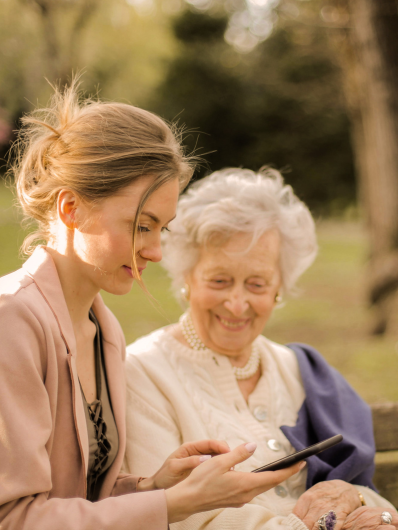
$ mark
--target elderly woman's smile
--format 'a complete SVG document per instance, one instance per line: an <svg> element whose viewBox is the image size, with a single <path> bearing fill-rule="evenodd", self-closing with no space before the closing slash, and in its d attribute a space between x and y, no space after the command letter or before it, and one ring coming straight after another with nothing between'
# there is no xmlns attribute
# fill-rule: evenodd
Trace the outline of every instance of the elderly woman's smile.
<svg viewBox="0 0 398 530"><path fill-rule="evenodd" d="M186 279L190 290L190 304L193 323L201 340L209 348L230 357L232 363L243 367L250 355L252 342L262 331L274 308L276 296L281 285L281 276L279 268L280 246L279 232L274 229L266 232L253 244L253 234L240 233L233 235L224 245L208 245L201 249L199 260Z"/></svg>

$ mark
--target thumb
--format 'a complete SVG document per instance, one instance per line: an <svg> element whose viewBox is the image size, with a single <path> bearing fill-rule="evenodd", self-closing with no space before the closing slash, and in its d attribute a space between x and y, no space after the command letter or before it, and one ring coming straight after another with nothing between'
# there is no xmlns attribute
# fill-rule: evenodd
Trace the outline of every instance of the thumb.
<svg viewBox="0 0 398 530"><path fill-rule="evenodd" d="M293 475L297 473L306 466L306 462L305 461L301 461L287 468L275 471L269 472L267 473L272 473L273 475L273 480L278 484L285 481Z"/></svg>
<svg viewBox="0 0 398 530"><path fill-rule="evenodd" d="M257 447L257 443L252 442L240 445L230 452L219 456L217 458L218 463L221 465L221 469L226 472L233 468L237 464L242 462L246 460L251 456L252 456Z"/></svg>
<svg viewBox="0 0 398 530"><path fill-rule="evenodd" d="M304 494L300 496L294 508L292 513L302 520L304 519L310 508L311 502L312 502L311 497L310 497L304 493Z"/></svg>

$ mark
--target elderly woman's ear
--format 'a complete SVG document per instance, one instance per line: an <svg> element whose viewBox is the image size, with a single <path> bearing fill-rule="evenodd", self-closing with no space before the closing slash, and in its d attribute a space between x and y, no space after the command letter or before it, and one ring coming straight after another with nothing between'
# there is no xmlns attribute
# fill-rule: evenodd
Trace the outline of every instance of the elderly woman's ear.
<svg viewBox="0 0 398 530"><path fill-rule="evenodd" d="M180 294L182 299L186 302L188 302L190 298L191 290L190 292L190 287L188 283L185 283L183 287L180 290Z"/></svg>
<svg viewBox="0 0 398 530"><path fill-rule="evenodd" d="M283 298L279 291L278 291L275 297L275 304L279 304L280 303L283 301Z"/></svg>

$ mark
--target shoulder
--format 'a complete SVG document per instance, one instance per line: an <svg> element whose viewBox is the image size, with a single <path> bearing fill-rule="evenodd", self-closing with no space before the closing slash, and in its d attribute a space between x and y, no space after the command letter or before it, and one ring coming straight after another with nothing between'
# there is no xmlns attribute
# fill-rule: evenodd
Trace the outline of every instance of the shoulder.
<svg viewBox="0 0 398 530"><path fill-rule="evenodd" d="M6 326L6 322L11 321L15 323L23 321L36 322L40 321L40 304L42 301L42 297L33 280L22 268L16 271L0 278L0 311L2 326L1 324L2 331L12 331Z"/></svg>
<svg viewBox="0 0 398 530"><path fill-rule="evenodd" d="M47 310L40 294L33 281L24 275L17 271L0 279L0 361L3 372L8 367L11 371L19 370L21 365L35 367L41 372L46 363L46 354L47 350L45 318L43 316Z"/></svg>
<svg viewBox="0 0 398 530"><path fill-rule="evenodd" d="M161 328L156 330L145 336L141 337L127 346L126 350L127 354L127 361L133 361L138 358L143 361L151 358L155 355L159 355L161 351L162 345L166 338L166 333L165 328Z"/></svg>
<svg viewBox="0 0 398 530"><path fill-rule="evenodd" d="M4 308L19 307L22 309L23 306L30 306L33 312L39 301L43 298L32 277L22 268L21 268L16 271L4 276L0 278L0 306Z"/></svg>
<svg viewBox="0 0 398 530"><path fill-rule="evenodd" d="M30 275L22 268L17 270L0 278L0 297L8 295L15 295L22 289L34 283Z"/></svg>
<svg viewBox="0 0 398 530"><path fill-rule="evenodd" d="M339 374L326 360L319 351L318 351L313 347L307 344L301 343L290 343L286 346L295 353L302 373L307 372L311 372L320 374L322 373Z"/></svg>
<svg viewBox="0 0 398 530"><path fill-rule="evenodd" d="M257 339L257 344L258 344L263 355L267 355L272 357L278 364L298 373L299 370L297 357L294 351L290 348L284 345L274 342L263 336L261 334Z"/></svg>
<svg viewBox="0 0 398 530"><path fill-rule="evenodd" d="M127 389L127 399L129 404L134 403L134 406L141 406L144 401L147 405L156 403L157 408L170 406L167 404L176 390L178 386L176 375L169 361L168 355L164 354L163 337L168 334L163 329L159 329L135 341L127 347L127 351L125 368ZM137 399L140 400L141 405L137 404Z"/></svg>
<svg viewBox="0 0 398 530"><path fill-rule="evenodd" d="M165 378L169 380L172 376L172 370L169 362L168 355L165 355L165 348L167 344L167 333L163 327L149 334L138 339L134 342L128 345L126 351L126 374L128 383L139 380L142 381L146 379L157 381L159 385Z"/></svg>
<svg viewBox="0 0 398 530"><path fill-rule="evenodd" d="M48 305L33 278L23 267L16 271L0 278L0 309L2 312L2 318L11 313L15 319L26 319L29 315L31 319L39 322L44 321L48 312Z"/></svg>
<svg viewBox="0 0 398 530"><path fill-rule="evenodd" d="M313 393L319 396L322 395L329 397L329 395L338 395L342 398L344 395L348 400L353 399L357 401L363 401L340 372L330 365L316 349L306 344L298 343L291 343L287 346L294 351L297 357L299 367L302 379L308 396Z"/></svg>

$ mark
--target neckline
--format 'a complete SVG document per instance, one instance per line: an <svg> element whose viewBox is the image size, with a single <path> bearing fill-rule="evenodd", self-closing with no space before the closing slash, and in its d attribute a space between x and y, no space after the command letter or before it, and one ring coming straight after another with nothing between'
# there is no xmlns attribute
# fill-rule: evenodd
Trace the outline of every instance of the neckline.
<svg viewBox="0 0 398 530"><path fill-rule="evenodd" d="M268 339L262 335L257 336L255 340L259 348L262 364L262 372L259 381L250 396L247 402L240 389L232 369L232 366L227 356L220 354L209 349L205 350L195 350L184 345L168 331L168 326L157 331L158 335L157 339L163 341L169 346L171 351L193 363L197 362L206 365L205 369L215 378L216 387L220 390L226 402L230 404L233 403L235 407L238 405L240 411L250 411L250 407L255 406L264 402L263 395L265 389L268 396L269 394L269 387L274 385L269 371L272 361L272 353L270 358ZM268 407L273 408L272 402L270 402Z"/></svg>
<svg viewBox="0 0 398 530"><path fill-rule="evenodd" d="M166 327L159 330L161 332L159 338L162 338L173 343L174 346L181 355L191 360L204 361L211 359L211 355L215 355L221 357L227 357L215 352L208 348L205 350L195 350L187 346L182 343L175 337L172 334L168 327Z"/></svg>
<svg viewBox="0 0 398 530"><path fill-rule="evenodd" d="M159 329L159 338L162 338L167 341L170 341L174 346L178 353L184 357L197 362L204 362L214 360L215 357L218 361L222 360L222 364L227 363L226 365L232 370L233 367L229 360L228 356L219 353L209 348L205 350L195 350L183 344L175 337L172 334L169 326ZM259 340L262 335L258 335L255 339L252 344L256 343L260 348L260 354L262 358L264 357L260 347Z"/></svg>

